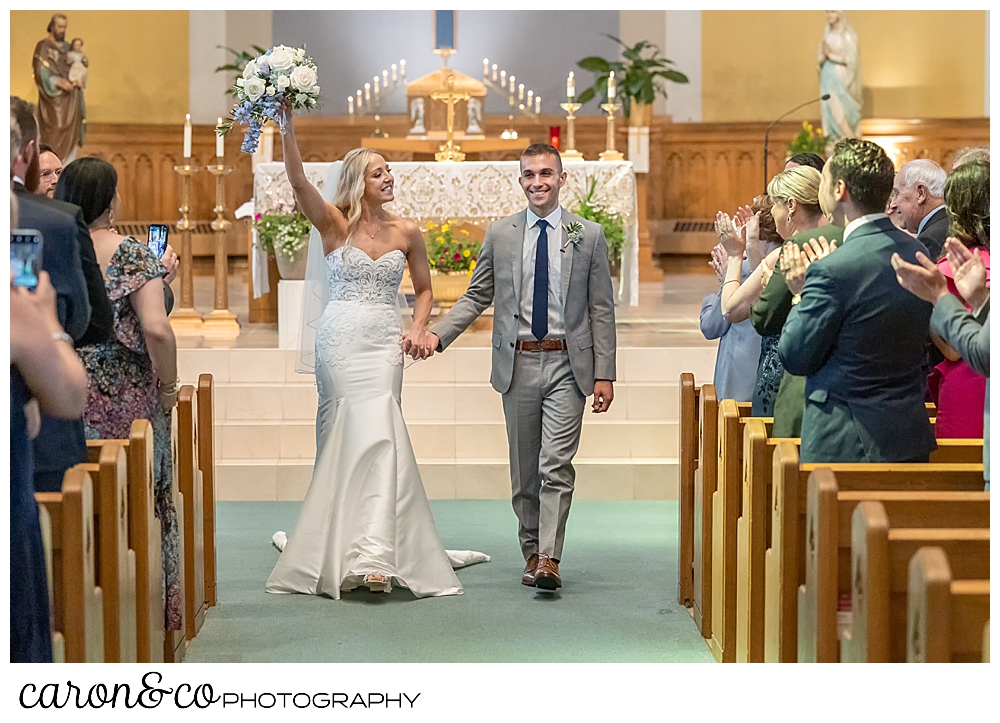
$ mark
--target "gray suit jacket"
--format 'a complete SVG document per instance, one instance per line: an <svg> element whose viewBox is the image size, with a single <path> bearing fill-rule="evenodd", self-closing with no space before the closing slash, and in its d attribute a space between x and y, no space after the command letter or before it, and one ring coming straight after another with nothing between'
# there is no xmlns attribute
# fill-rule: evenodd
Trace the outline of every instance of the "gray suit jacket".
<svg viewBox="0 0 1000 723"><path fill-rule="evenodd" d="M613 291L603 228L599 224L579 218L564 208L562 212L562 229L549 240L560 244L563 310L570 363L578 386L584 395L592 395L595 379L614 381L616 377L616 338ZM440 339L439 351L448 347L490 304L494 304L491 384L500 394L510 390L519 320L522 273L522 257L527 210L492 223L487 231L468 290L445 317L439 320L432 330ZM583 238L576 244L568 243L565 227L576 222L583 223Z"/></svg>
<svg viewBox="0 0 1000 723"><path fill-rule="evenodd" d="M981 311L978 318L968 311L956 296L950 294L939 299L934 308L930 321L932 330L941 337L960 354L961 358L975 371L988 378L984 413L984 477L989 482L989 466L990 372L990 310L989 302Z"/></svg>

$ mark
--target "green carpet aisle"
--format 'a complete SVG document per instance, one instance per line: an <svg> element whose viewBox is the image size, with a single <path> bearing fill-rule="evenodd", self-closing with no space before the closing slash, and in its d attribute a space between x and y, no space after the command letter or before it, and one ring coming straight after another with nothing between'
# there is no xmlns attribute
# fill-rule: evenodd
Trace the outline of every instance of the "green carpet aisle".
<svg viewBox="0 0 1000 723"><path fill-rule="evenodd" d="M291 535L301 502L218 502L219 601L189 650L186 662L712 662L712 657L687 612L676 603L677 502L575 500L568 524L562 573L565 585L556 596L539 593L518 583L524 565L516 543L516 520L508 501L442 500L430 502L446 548L473 549L490 553L493 561L458 571L466 593L460 596L416 599L406 589L395 589L387 596L360 591L346 593L340 602L313 596L265 595L263 585L279 553L270 544L270 535L281 528Z"/></svg>

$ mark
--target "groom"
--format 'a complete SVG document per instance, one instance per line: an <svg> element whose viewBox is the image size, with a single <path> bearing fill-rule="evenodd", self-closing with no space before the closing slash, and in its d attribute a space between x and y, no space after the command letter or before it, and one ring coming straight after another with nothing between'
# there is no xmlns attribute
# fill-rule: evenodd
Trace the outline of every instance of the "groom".
<svg viewBox="0 0 1000 723"><path fill-rule="evenodd" d="M526 565L521 584L551 591L562 586L558 565L561 560L565 528L574 488L575 471L571 461L578 449L586 397L594 395L593 412L606 412L612 403L615 375L616 336L613 293L605 238L601 225L574 216L559 205L559 192L567 180L556 148L540 143L529 146L521 155L519 182L528 201L528 209L493 223L487 231L469 289L423 341L424 355L447 348L490 304L494 303L491 384L502 396L509 443L513 507L519 521L519 538Z"/></svg>

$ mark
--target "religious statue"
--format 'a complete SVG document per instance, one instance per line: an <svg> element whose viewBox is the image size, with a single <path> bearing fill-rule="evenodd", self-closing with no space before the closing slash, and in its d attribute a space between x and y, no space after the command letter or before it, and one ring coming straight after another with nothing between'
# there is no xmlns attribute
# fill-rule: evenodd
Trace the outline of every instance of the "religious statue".
<svg viewBox="0 0 1000 723"><path fill-rule="evenodd" d="M857 35L848 23L843 11L827 11L827 26L818 53L818 68L820 76L820 93L830 95L830 100L822 102L821 107L823 128L831 145L843 138L860 138L861 92Z"/></svg>
<svg viewBox="0 0 1000 723"><path fill-rule="evenodd" d="M34 79L39 92L38 115L41 142L50 146L65 166L75 158L77 148L84 144L85 110L82 88L86 78L86 67L73 69L75 65L86 66L82 50L83 41L78 39L79 49L75 49L65 42L68 21L65 15L57 14L52 16L47 28L48 36L37 43L33 58L33 69Z"/></svg>
<svg viewBox="0 0 1000 723"><path fill-rule="evenodd" d="M424 135L426 132L424 121L424 98L413 98L410 104L410 118L412 125L409 131L409 135Z"/></svg>
<svg viewBox="0 0 1000 723"><path fill-rule="evenodd" d="M484 135L484 131L481 125L482 121L482 101L478 98L474 97L470 97L467 103L467 115L468 121L465 133L467 136L476 135Z"/></svg>

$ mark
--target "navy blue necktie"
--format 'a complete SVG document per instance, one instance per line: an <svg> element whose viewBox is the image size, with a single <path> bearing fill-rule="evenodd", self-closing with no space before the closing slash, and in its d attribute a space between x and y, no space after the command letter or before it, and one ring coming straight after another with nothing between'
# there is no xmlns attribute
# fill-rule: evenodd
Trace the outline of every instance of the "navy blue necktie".
<svg viewBox="0 0 1000 723"><path fill-rule="evenodd" d="M539 219L536 224L539 229L536 251L531 331L537 340L541 341L548 332L548 299L549 265L547 229L549 224L545 219Z"/></svg>

